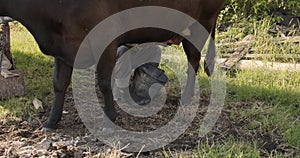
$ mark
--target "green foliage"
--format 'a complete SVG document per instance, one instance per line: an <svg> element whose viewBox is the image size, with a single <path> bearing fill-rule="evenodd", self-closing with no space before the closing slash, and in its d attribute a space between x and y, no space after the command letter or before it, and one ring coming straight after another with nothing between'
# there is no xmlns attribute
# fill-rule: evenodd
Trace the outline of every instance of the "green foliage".
<svg viewBox="0 0 300 158"><path fill-rule="evenodd" d="M288 12L289 14L300 15L300 4L298 0L227 0L227 1L226 5L224 9L221 13L220 20L224 22L225 21L238 21L241 19L250 17L260 19L272 14L273 13L278 9L283 9L283 10Z"/></svg>

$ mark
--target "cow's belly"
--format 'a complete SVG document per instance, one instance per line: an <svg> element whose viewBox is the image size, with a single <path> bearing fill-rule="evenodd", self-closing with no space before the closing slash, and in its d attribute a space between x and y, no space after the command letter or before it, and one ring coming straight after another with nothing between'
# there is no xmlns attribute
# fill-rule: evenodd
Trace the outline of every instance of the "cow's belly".
<svg viewBox="0 0 300 158"><path fill-rule="evenodd" d="M141 28L143 29L138 29L130 31L124 34L120 37L120 44L133 43L138 43L155 42L164 42L171 39L172 38L177 35L176 33L166 30L155 28Z"/></svg>

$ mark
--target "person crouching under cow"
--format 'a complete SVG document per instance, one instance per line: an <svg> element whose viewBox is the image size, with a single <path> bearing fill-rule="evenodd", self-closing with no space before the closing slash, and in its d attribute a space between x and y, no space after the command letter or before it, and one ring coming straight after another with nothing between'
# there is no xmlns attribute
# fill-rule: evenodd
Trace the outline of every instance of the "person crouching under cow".
<svg viewBox="0 0 300 158"><path fill-rule="evenodd" d="M117 51L117 60L114 73L115 82L115 86L113 91L114 95L114 100L124 102L131 104L132 99L136 104L141 105L146 105L150 103L152 98L158 94L161 88L161 86L154 88L149 89L155 83L163 85L167 83L168 79L163 70L158 68L160 62L161 56L161 48L155 43L146 43L148 44L135 45L137 46L124 45L120 46ZM134 71L133 75L131 75L133 69Z"/></svg>

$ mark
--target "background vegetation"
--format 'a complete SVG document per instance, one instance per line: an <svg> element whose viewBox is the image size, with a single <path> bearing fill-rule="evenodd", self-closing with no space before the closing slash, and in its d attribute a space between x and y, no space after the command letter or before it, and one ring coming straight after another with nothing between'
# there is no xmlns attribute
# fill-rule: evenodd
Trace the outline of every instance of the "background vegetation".
<svg viewBox="0 0 300 158"><path fill-rule="evenodd" d="M220 19L222 22L226 22L230 21L234 22L239 21L242 19L251 19L253 20L265 18L272 15L277 11L283 11L286 13L295 15L300 16L300 4L298 0L227 0L226 6L224 9L221 13Z"/></svg>

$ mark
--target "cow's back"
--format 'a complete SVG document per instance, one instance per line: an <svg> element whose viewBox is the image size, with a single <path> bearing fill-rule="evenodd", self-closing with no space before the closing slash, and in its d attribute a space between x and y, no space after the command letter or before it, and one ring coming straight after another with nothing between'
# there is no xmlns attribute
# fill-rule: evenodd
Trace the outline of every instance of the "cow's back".
<svg viewBox="0 0 300 158"><path fill-rule="evenodd" d="M226 0L171 0L90 0L42 0L9 0L9 4L6 0L0 0L0 13L4 13L22 22L34 36L42 51L46 54L58 57L64 60L69 64L73 64L77 51L81 43L88 33L99 23L106 18L114 14L127 9L144 6L158 6L175 9L189 15L200 22L204 27L209 28L214 23L221 8L222 8ZM164 40L171 37L170 32L161 32L159 34L153 34L151 30L144 29L144 31L133 33L128 38L124 38L123 42L137 42L135 43L147 42L149 39L154 40ZM173 17L174 22L181 22L179 18ZM7 6L2 5L7 3Z"/></svg>

